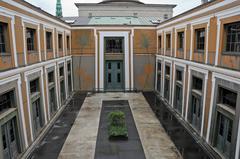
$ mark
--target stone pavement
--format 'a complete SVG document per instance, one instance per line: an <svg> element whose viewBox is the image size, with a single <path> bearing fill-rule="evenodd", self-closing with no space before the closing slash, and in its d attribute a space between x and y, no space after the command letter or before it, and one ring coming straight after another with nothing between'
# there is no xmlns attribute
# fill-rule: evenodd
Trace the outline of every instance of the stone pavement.
<svg viewBox="0 0 240 159"><path fill-rule="evenodd" d="M152 110L145 99L142 93L100 93L91 95L86 98L71 130L59 155L59 159L94 159L98 130L99 123L102 104L102 100L128 100L135 122L142 144L146 158L147 159L177 159L181 158L178 151L155 116Z"/></svg>

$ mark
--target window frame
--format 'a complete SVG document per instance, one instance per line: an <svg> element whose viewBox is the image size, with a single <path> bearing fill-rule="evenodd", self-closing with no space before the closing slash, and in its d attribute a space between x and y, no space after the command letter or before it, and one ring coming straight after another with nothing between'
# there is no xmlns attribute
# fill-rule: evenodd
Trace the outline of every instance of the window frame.
<svg viewBox="0 0 240 159"><path fill-rule="evenodd" d="M46 36L46 48L47 52L49 52L53 51L53 33L51 31L47 31L45 32ZM49 38L48 35L50 34L50 39L47 38ZM49 41L50 40L50 43L48 43ZM50 46L50 48L47 47Z"/></svg>
<svg viewBox="0 0 240 159"><path fill-rule="evenodd" d="M124 51L125 47L125 38L123 37L104 37L104 44L105 42L104 47L104 53L109 54L124 54L125 50ZM107 41L107 40L111 40L112 41L117 40L121 40L121 43L118 47L120 48L114 48L112 47L108 49L112 51L108 52L107 49L108 51ZM120 50L118 51L113 51L115 50Z"/></svg>
<svg viewBox="0 0 240 159"><path fill-rule="evenodd" d="M185 41L184 43L185 37L184 31L180 31L178 32L177 33L177 48L179 51L183 51L184 49ZM182 39L181 36L180 35L182 35ZM182 48L181 46L182 43Z"/></svg>
<svg viewBox="0 0 240 159"><path fill-rule="evenodd" d="M237 42L237 41L233 43L238 43L239 45L239 51L227 51L228 35L227 30L228 30L227 27L230 27L232 25L237 25L238 23L239 27L240 30L240 21L235 21L237 22L234 22L223 24L223 49L222 54L225 55L235 55L239 56L238 55L240 56L240 41ZM240 31L237 31L239 32L234 35L236 41L238 39L237 36L240 36ZM230 37L230 38L232 42L232 37ZM232 33L228 36L231 36L231 34L234 34ZM231 48L231 45L230 46Z"/></svg>
<svg viewBox="0 0 240 159"><path fill-rule="evenodd" d="M172 37L171 33L166 33L166 49L167 51L171 50L172 42L171 41L171 37Z"/></svg>
<svg viewBox="0 0 240 159"><path fill-rule="evenodd" d="M36 52L37 50L37 39L36 35L37 37L36 32L38 31L34 28L27 27L26 30L26 48L28 52ZM29 39L28 34L30 31L30 36L33 36L31 37ZM32 40L30 44L29 45L29 41L28 39Z"/></svg>
<svg viewBox="0 0 240 159"><path fill-rule="evenodd" d="M63 34L62 33L58 33L58 51L63 51Z"/></svg>
<svg viewBox="0 0 240 159"><path fill-rule="evenodd" d="M206 48L206 29L204 26L203 28L199 28L195 29L195 43L194 47L195 46L194 48L196 53L204 53ZM201 37L201 33L204 33L204 37ZM203 46L203 48L199 48L201 47L202 44ZM203 40L201 39L198 38L203 38Z"/></svg>
<svg viewBox="0 0 240 159"><path fill-rule="evenodd" d="M0 44L0 45L4 45L4 52L3 50L2 52L0 48L0 53L2 55L9 55L11 54L10 41L9 25L9 23L5 22L0 22L0 26L1 24L3 28L2 29L2 34L1 36L1 32L0 35L2 38L3 42L1 43Z"/></svg>

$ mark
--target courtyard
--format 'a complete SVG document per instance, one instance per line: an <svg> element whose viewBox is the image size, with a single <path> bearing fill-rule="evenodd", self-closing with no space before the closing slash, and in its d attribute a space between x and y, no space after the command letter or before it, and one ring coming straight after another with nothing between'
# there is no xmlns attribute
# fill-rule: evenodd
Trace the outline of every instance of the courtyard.
<svg viewBox="0 0 240 159"><path fill-rule="evenodd" d="M153 92L137 93L81 93L79 92L74 95L72 99L68 104L65 109L45 136L38 144L36 148L28 158L33 159L49 158L70 159L84 158L85 159L130 159L134 158L143 159L172 159L191 158L197 154L197 158L211 158L211 156L202 150L195 140L189 134L173 116L169 118L170 111L168 115L169 121L165 119L165 122L161 123L162 115L158 114L161 112L163 114L167 112L159 102L161 102ZM108 139L107 134L106 120L107 112L113 109L125 111L129 137L128 140L112 141ZM181 135L177 137L170 136L173 132L177 135Z"/></svg>

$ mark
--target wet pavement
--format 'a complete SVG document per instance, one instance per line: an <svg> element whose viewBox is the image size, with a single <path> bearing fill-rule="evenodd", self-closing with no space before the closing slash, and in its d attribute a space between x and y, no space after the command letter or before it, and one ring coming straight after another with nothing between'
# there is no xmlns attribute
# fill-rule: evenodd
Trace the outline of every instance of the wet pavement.
<svg viewBox="0 0 240 159"><path fill-rule="evenodd" d="M165 130L168 134L175 145L178 149L184 159L214 159L219 157L215 155L217 154L213 154L209 151L207 152L203 147L199 145L195 139L186 129L173 114L163 101L158 98L154 92L144 92L143 94L146 99L154 112L156 116L161 123Z"/></svg>
<svg viewBox="0 0 240 159"><path fill-rule="evenodd" d="M86 96L86 93L83 93L79 92L75 94L74 95L72 99L68 104L56 121L54 125L50 129L46 135L41 142L37 145L35 149L30 155L27 159L57 159L59 154L66 139L78 114L84 100Z"/></svg>
<svg viewBox="0 0 240 159"><path fill-rule="evenodd" d="M103 101L100 119L100 123L99 125L97 141L95 153L95 159L135 159L133 158L140 159L146 159L145 156L142 145L133 117L129 104L127 100L118 100L116 101ZM108 133L108 114L114 111L120 111L124 112L126 119L126 124L128 131L128 140L109 140Z"/></svg>
<svg viewBox="0 0 240 159"><path fill-rule="evenodd" d="M80 111L59 155L58 159L94 159L95 157L96 148L100 119L101 112L102 106L102 101L123 100L123 101L127 100L129 104L132 114L144 152L146 159L180 159L182 158L176 147L167 134L142 94L143 93L98 93L96 94L88 95L85 100ZM144 155L139 157L135 156L126 157L123 159L136 159L145 157ZM120 157L116 155L114 157L110 156L109 158L103 157L103 159L114 159ZM134 145L130 148L133 149ZM118 150L115 151L118 153Z"/></svg>

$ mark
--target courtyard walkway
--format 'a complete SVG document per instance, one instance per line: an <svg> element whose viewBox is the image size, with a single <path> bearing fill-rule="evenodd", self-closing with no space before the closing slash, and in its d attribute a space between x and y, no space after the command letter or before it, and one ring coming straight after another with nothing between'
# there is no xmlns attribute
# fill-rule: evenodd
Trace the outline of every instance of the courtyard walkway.
<svg viewBox="0 0 240 159"><path fill-rule="evenodd" d="M124 100L128 101L137 129L145 156L146 159L180 159L181 157L177 149L167 134L142 94L143 93L102 93L98 94L94 94L90 95L86 98L71 130L58 157L60 159L94 159L96 146L98 135L100 118L102 107L102 102L105 101L120 100Z"/></svg>

